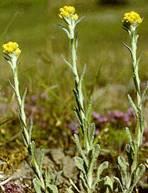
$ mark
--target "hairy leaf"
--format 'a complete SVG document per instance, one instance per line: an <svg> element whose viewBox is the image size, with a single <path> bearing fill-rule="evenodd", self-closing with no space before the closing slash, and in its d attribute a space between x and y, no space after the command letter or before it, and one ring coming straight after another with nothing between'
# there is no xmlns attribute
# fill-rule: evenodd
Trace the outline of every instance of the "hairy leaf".
<svg viewBox="0 0 148 193"><path fill-rule="evenodd" d="M42 193L41 189L41 185L40 181L36 178L34 178L33 181L34 188L36 193Z"/></svg>
<svg viewBox="0 0 148 193"><path fill-rule="evenodd" d="M82 158L76 156L74 159L75 161L75 163L78 169L80 170L85 174L84 162Z"/></svg>
<svg viewBox="0 0 148 193"><path fill-rule="evenodd" d="M124 186L128 188L130 185L130 178L129 177L130 175L128 169L129 171L129 164L128 163L123 156L119 156L118 159L118 164L120 172L122 183Z"/></svg>
<svg viewBox="0 0 148 193"><path fill-rule="evenodd" d="M97 175L93 185L94 189L97 184L97 182L98 184L101 179L101 175L105 169L107 169L109 165L109 163L110 162L106 161L102 163L98 166L97 171Z"/></svg>
<svg viewBox="0 0 148 193"><path fill-rule="evenodd" d="M48 186L49 190L53 193L58 193L58 191L57 186L52 184L48 184Z"/></svg>
<svg viewBox="0 0 148 193"><path fill-rule="evenodd" d="M134 172L132 176L132 184L133 188L134 188L144 174L145 170L145 166L142 164L140 164Z"/></svg>

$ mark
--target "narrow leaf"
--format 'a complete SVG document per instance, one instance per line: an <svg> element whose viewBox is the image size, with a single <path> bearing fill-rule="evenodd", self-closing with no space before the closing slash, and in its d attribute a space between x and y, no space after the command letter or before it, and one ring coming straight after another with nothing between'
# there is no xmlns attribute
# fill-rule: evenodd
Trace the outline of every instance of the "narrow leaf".
<svg viewBox="0 0 148 193"><path fill-rule="evenodd" d="M41 185L39 180L36 178L34 179L33 180L33 185L36 193L42 193L41 189Z"/></svg>
<svg viewBox="0 0 148 193"><path fill-rule="evenodd" d="M104 170L108 168L109 164L109 163L110 162L106 161L102 163L98 166L97 172L97 176L93 186L94 186L95 189L96 184L101 180L101 176Z"/></svg>
<svg viewBox="0 0 148 193"><path fill-rule="evenodd" d="M144 165L142 164L140 164L137 168L133 174L132 178L133 180L132 179L132 183L133 189L135 187L142 177L143 176L146 169Z"/></svg>
<svg viewBox="0 0 148 193"><path fill-rule="evenodd" d="M80 170L85 174L84 162L82 158L76 156L74 159L75 161L75 163L78 169Z"/></svg>
<svg viewBox="0 0 148 193"><path fill-rule="evenodd" d="M58 193L58 189L56 185L50 184L48 184L48 187L52 193Z"/></svg>
<svg viewBox="0 0 148 193"><path fill-rule="evenodd" d="M136 114L137 116L138 110L134 102L133 101L133 100L129 94L128 97L129 102Z"/></svg>

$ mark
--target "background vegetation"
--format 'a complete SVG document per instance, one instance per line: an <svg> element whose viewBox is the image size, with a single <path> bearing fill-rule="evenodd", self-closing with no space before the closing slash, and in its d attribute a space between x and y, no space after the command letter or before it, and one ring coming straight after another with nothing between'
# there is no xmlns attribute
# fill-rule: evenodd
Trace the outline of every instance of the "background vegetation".
<svg viewBox="0 0 148 193"><path fill-rule="evenodd" d="M73 119L72 105L72 93L71 89L73 83L69 74L69 70L62 59L62 55L68 57L69 54L65 34L59 29L58 24L60 20L58 16L58 9L65 4L71 4L76 7L80 16L85 16L78 29L79 43L78 49L80 70L85 63L87 67L85 78L86 87L89 92L85 94L88 95L94 90L94 110L103 113L108 111L117 109L127 111L128 105L127 92L132 93L133 86L130 78L131 74L130 65L130 58L128 53L122 43L128 39L127 35L121 27L121 19L124 12L132 10L138 11L144 18L143 24L139 27L140 39L140 50L139 54L141 55L140 74L144 84L148 77L148 67L147 63L148 51L148 32L147 28L148 24L148 9L146 0L133 0L123 5L101 5L100 1L94 0L85 1L83 0L75 1L77 0L41 0L27 0L23 1L19 0L6 0L0 2L0 19L1 23L0 34L0 44L10 40L18 41L22 50L19 67L22 87L27 87L29 96L27 104L28 113L34 116L34 124L41 128L58 127L65 128L65 123ZM0 111L2 119L15 116L14 110L15 106L11 90L9 88L9 83L10 75L9 68L3 59L1 53L0 60L0 80L1 84L0 91ZM34 132L40 134L44 129ZM14 104L12 108L10 105ZM42 122L40 123L41 118Z"/></svg>

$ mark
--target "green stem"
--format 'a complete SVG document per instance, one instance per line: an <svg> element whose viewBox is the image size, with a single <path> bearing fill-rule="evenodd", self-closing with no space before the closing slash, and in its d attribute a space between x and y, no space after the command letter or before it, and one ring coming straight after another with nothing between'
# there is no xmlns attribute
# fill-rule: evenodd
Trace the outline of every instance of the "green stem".
<svg viewBox="0 0 148 193"><path fill-rule="evenodd" d="M16 98L18 105L19 111L19 115L21 120L21 124L23 129L23 138L25 143L28 149L30 145L30 138L28 134L27 124L26 120L26 116L23 106L21 95L20 96L19 83L18 78L17 67L13 68L12 69L13 72L14 86L16 96Z"/></svg>
<svg viewBox="0 0 148 193"><path fill-rule="evenodd" d="M77 108L79 112L79 116L78 117L80 122L81 132L79 133L82 133L82 140L84 140L84 143L86 151L89 152L90 148L89 146L90 146L88 142L88 138L87 134L88 134L86 126L86 117L84 107L84 103L82 87L80 78L79 77L77 66L77 58L76 47L76 43L75 39L71 39L71 53L72 67L75 83L75 97Z"/></svg>
<svg viewBox="0 0 148 193"><path fill-rule="evenodd" d="M131 168L131 172L134 172L137 166L138 162L138 157L139 147L141 146L143 137L144 125L143 109L142 104L142 100L141 87L141 83L139 75L139 66L138 62L139 62L137 58L137 51L138 35L136 29L135 30L131 30L130 37L131 35L131 49L132 65L133 77L133 81L135 86L137 99L136 104L137 111L136 114L137 122L135 135L136 135L134 140L133 138L133 141L135 145L134 155L133 162Z"/></svg>
<svg viewBox="0 0 148 193"><path fill-rule="evenodd" d="M80 105L80 113L81 115L82 121L84 124L85 117L84 108L83 97L83 93L82 88L80 84L80 80L77 68L77 59L76 48L76 44L75 39L72 39L71 42L71 50L72 62L72 66L75 82L75 86L78 92L78 98Z"/></svg>
<svg viewBox="0 0 148 193"><path fill-rule="evenodd" d="M95 156L92 151L91 153L92 147L92 141L90 142L89 138L93 136L89 136L91 132L88 130L92 128L91 127L89 128L90 124L88 119L87 121L87 115L85 111L84 102L84 96L82 86L83 73L80 77L79 75L77 65L77 44L75 34L75 23L72 22L71 25L68 26L69 28L71 51L71 66L74 78L75 87L74 88L74 94L76 105L76 112L80 125L79 135L78 135L80 143L81 148L85 155L88 162L87 168L85 168L86 183L87 185L86 192L89 193L93 193L94 189L93 188L93 182L94 178L93 174L94 170L94 165L91 164L91 162L93 158L91 157ZM80 155L82 156L82 160L83 158L82 152L80 152Z"/></svg>
<svg viewBox="0 0 148 193"><path fill-rule="evenodd" d="M132 65L133 75L133 79L136 91L137 99L137 111L138 109L137 116L137 120L136 137L136 141L138 148L139 148L142 143L144 127L143 109L142 106L142 97L140 84L141 84L139 76L139 67L137 57L137 48L138 36L136 30L135 28L135 30L131 32L131 47L132 61L133 61Z"/></svg>
<svg viewBox="0 0 148 193"><path fill-rule="evenodd" d="M26 116L24 108L24 104L23 104L24 102L21 97L19 86L19 83L17 69L16 61L14 65L12 62L12 69L13 75L14 87L16 98L18 105L19 113L21 124L23 131L22 135L23 135L24 142L32 159L34 160L35 164L32 164L31 162L31 166L33 170L36 175L40 180L45 191L45 185L43 177L39 168L39 166L35 158L35 156L32 152L32 147L31 136L29 136L29 131L26 119Z"/></svg>

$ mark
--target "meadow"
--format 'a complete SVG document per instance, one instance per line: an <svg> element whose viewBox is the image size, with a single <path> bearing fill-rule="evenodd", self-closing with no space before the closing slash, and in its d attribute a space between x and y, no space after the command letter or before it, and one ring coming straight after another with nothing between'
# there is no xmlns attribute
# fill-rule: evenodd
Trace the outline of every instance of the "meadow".
<svg viewBox="0 0 148 193"><path fill-rule="evenodd" d="M116 163L116 158L124 149L125 144L129 141L125 130L125 126L129 126L132 130L135 125L135 119L132 113L130 115L130 105L127 96L128 92L134 98L136 98L131 74L132 70L130 65L131 61L128 51L124 46L122 42L130 43L128 36L122 28L122 18L124 13L133 10L138 12L143 18L143 22L138 29L140 36L138 44L138 53L141 57L139 71L143 89L146 86L148 78L148 67L147 63L148 51L148 28L148 8L146 0L131 0L127 5L110 6L101 5L95 0L86 1L66 0L61 1L55 0L26 0L22 2L21 0L6 0L0 3L0 19L1 23L0 34L0 45L11 40L18 42L22 52L19 58L19 77L21 88L21 94L26 87L27 93L25 109L28 118L33 118L33 138L36 141L37 147L43 147L47 153L47 160L49 156L52 161L51 166L56 168L55 170L62 170L63 166L64 175L59 180L59 189L64 193L65 187L69 183L68 178L74 178L76 172L72 160L76 150L72 138L72 134L77 128L77 122L73 111L75 103L73 99L73 80L68 68L63 58L68 58L70 55L68 41L64 33L59 27L60 21L58 14L59 8L66 4L74 5L80 16L84 17L77 28L79 44L78 45L78 59L79 71L81 71L86 63L86 70L84 78L84 92L85 102L88 103L92 95L93 113L93 118L97 127L96 135L102 149L101 158L102 162L106 159L112 163ZM8 176L13 174L15 169L24 167L20 166L27 156L21 141L18 117L16 109L16 105L15 97L10 87L9 80L12 80L11 71L5 60L1 51L0 60L0 145L0 150L1 160L6 163L1 168ZM142 162L147 156L147 149L148 131L145 129L143 146L140 159ZM138 187L140 192L147 191L147 173ZM25 190L17 190L20 191L32 192L32 187L30 180L26 179L22 182L25 184ZM144 113L146 122L148 123L148 101L146 96L144 104ZM69 164L69 171L66 170L67 161ZM127 114L129 119L128 124L125 120ZM26 184L31 187L26 189ZM14 184L8 184L12 188ZM61 184L64 183L64 189ZM113 165L113 170L116 170ZM23 174L26 175L25 170Z"/></svg>

